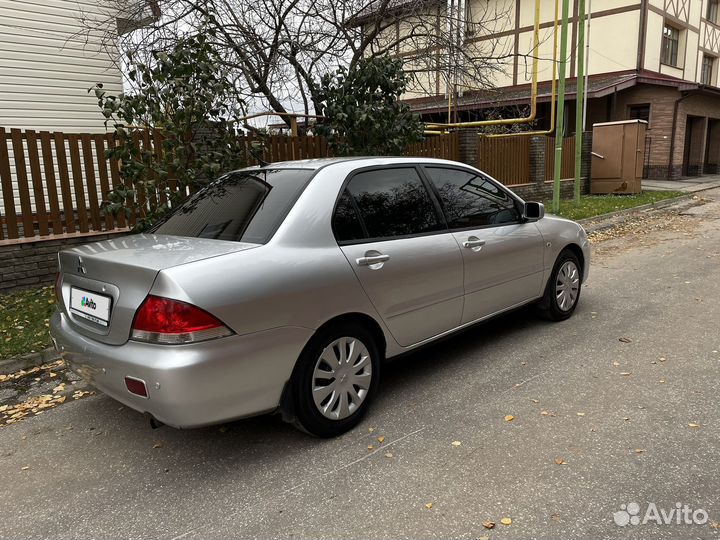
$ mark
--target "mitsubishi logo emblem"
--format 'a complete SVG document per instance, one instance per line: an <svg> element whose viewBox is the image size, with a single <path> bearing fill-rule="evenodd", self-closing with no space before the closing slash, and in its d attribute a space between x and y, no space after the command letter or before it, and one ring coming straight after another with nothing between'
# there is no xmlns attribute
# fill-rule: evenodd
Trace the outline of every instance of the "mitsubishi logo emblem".
<svg viewBox="0 0 720 540"><path fill-rule="evenodd" d="M84 266L83 265L83 261L82 257L78 257L78 264L77 269L78 273L83 274L83 275L86 274L86 270Z"/></svg>

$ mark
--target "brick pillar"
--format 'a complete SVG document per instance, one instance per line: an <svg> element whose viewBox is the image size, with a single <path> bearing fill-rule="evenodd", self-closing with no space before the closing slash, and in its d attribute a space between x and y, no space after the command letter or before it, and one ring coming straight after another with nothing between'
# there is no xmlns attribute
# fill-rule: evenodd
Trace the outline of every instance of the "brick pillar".
<svg viewBox="0 0 720 540"><path fill-rule="evenodd" d="M459 161L478 168L480 163L479 158L479 131L470 129L463 129L458 131L459 143Z"/></svg>
<svg viewBox="0 0 720 540"><path fill-rule="evenodd" d="M546 156L545 154L546 146L546 137L541 135L530 136L530 181L536 185L538 189L542 190L545 182Z"/></svg>
<svg viewBox="0 0 720 540"><path fill-rule="evenodd" d="M591 169L592 159L592 143L593 135L591 131L589 132L583 132L582 145L581 153L582 151L581 166L581 176L583 180L581 186L581 193L586 194L590 192Z"/></svg>

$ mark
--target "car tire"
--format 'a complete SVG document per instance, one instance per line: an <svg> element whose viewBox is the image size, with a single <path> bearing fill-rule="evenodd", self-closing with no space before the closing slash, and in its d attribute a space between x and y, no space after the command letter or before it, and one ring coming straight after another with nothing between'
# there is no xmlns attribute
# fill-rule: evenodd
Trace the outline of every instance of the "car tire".
<svg viewBox="0 0 720 540"><path fill-rule="evenodd" d="M371 332L361 325L347 324L337 324L322 330L314 336L302 352L290 381L294 422L296 427L314 436L326 438L337 436L353 428L362 420L378 387L380 372L380 353L375 339Z"/></svg>
<svg viewBox="0 0 720 540"><path fill-rule="evenodd" d="M571 317L575 310L579 301L582 285L582 266L574 252L569 249L565 249L559 254L550 277L548 280L544 294L538 305L538 310L541 316L552 321L563 321Z"/></svg>

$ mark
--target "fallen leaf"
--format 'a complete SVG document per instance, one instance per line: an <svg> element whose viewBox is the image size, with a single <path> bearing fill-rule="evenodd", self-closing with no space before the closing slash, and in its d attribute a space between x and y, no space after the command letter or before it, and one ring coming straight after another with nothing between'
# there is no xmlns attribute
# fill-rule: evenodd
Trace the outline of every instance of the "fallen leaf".
<svg viewBox="0 0 720 540"><path fill-rule="evenodd" d="M623 417L624 422L625 421L629 421L631 419L628 417Z"/></svg>
<svg viewBox="0 0 720 540"><path fill-rule="evenodd" d="M661 379L657 382L659 382L659 384L664 384L667 382L663 379Z"/></svg>
<svg viewBox="0 0 720 540"><path fill-rule="evenodd" d="M692 428L697 428L702 427L699 424L695 423L689 423L688 426Z"/></svg>
<svg viewBox="0 0 720 540"><path fill-rule="evenodd" d="M506 415L504 418L504 419L506 422L510 422L514 420L514 416L512 415Z"/></svg>
<svg viewBox="0 0 720 540"><path fill-rule="evenodd" d="M433 503L431 502L425 504L425 508L430 509L434 508L433 507Z"/></svg>
<svg viewBox="0 0 720 540"><path fill-rule="evenodd" d="M620 366L620 363L616 361L614 363L613 361L613 366L617 367Z"/></svg>
<svg viewBox="0 0 720 540"><path fill-rule="evenodd" d="M384 436L379 436L378 438L377 436L377 441L382 444L384 442L385 438Z"/></svg>
<svg viewBox="0 0 720 540"><path fill-rule="evenodd" d="M631 343L632 341L632 339L627 337L620 337L619 340L620 342L627 343Z"/></svg>
<svg viewBox="0 0 720 540"><path fill-rule="evenodd" d="M374 432L376 428L374 427L369 427L368 430L371 434L372 433Z"/></svg>
<svg viewBox="0 0 720 540"><path fill-rule="evenodd" d="M20 469L24 471L26 470L28 470L31 468L28 466L24 466Z"/></svg>
<svg viewBox="0 0 720 540"><path fill-rule="evenodd" d="M157 443L153 445L154 450L155 449L162 448L162 444L161 443Z"/></svg>
<svg viewBox="0 0 720 540"><path fill-rule="evenodd" d="M621 372L620 375L623 376L629 376L632 374L629 372Z"/></svg>
<svg viewBox="0 0 720 540"><path fill-rule="evenodd" d="M661 362L665 362L666 360L666 358L664 357L660 357L659 360Z"/></svg>
<svg viewBox="0 0 720 540"><path fill-rule="evenodd" d="M637 454L644 453L645 451L646 450L641 448L637 448L633 451Z"/></svg>
<svg viewBox="0 0 720 540"><path fill-rule="evenodd" d="M553 514L552 513L551 518L553 521L558 523L562 522L562 520L559 514Z"/></svg>
<svg viewBox="0 0 720 540"><path fill-rule="evenodd" d="M392 453L391 452L387 452L386 454L385 452L385 457L388 458L392 458L394 457Z"/></svg>
<svg viewBox="0 0 720 540"><path fill-rule="evenodd" d="M511 525L512 523L512 519L508 517L501 519L501 523L504 525Z"/></svg>
<svg viewBox="0 0 720 540"><path fill-rule="evenodd" d="M566 462L563 457L558 457L554 459L554 463L557 465L562 465L566 464Z"/></svg>
<svg viewBox="0 0 720 540"><path fill-rule="evenodd" d="M539 403L539 400L535 399L531 399L532 402L535 403Z"/></svg>
<svg viewBox="0 0 720 540"><path fill-rule="evenodd" d="M227 426L223 426L218 429L219 432L224 433L228 431L228 427Z"/></svg>
<svg viewBox="0 0 720 540"><path fill-rule="evenodd" d="M490 540L490 537L488 536L480 536L476 539L479 540Z"/></svg>
<svg viewBox="0 0 720 540"><path fill-rule="evenodd" d="M371 444L372 445L368 445L367 448L369 450L373 450L374 448L375 447Z"/></svg>
<svg viewBox="0 0 720 540"><path fill-rule="evenodd" d="M580 417L584 417L585 415L585 413L583 412L577 412L576 415Z"/></svg>
<svg viewBox="0 0 720 540"><path fill-rule="evenodd" d="M484 527L487 529L492 529L495 527L496 523L490 520L487 520L482 522L483 527Z"/></svg>
<svg viewBox="0 0 720 540"><path fill-rule="evenodd" d="M454 447L459 447L461 445L461 441L454 441L450 444Z"/></svg>

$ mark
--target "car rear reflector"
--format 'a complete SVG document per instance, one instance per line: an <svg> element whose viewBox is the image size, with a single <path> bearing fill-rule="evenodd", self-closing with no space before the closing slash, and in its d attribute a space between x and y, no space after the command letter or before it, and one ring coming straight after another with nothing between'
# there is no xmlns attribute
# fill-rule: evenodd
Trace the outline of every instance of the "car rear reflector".
<svg viewBox="0 0 720 540"><path fill-rule="evenodd" d="M182 344L191 343L228 336L234 334L231 330L214 316L199 308L187 303L171 299L149 295L138 310L133 321L131 340L162 344Z"/></svg>
<svg viewBox="0 0 720 540"><path fill-rule="evenodd" d="M126 387L130 393L143 397L147 398L148 396L147 389L144 381L130 377L125 376L125 381Z"/></svg>

